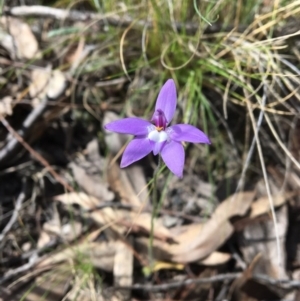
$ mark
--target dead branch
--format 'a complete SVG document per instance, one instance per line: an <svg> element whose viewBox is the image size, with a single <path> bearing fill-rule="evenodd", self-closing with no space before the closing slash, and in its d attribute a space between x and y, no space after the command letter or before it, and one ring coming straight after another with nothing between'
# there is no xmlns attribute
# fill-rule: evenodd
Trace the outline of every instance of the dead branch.
<svg viewBox="0 0 300 301"><path fill-rule="evenodd" d="M148 29L152 29L153 27L152 21L144 21L146 20L137 21L130 17L125 15L121 16L111 14L107 15L99 13L76 11L78 10L68 10L48 7L46 6L35 5L31 6L27 6L7 7L4 10L4 14L9 16L20 17L26 17L49 18L61 21L67 20L70 21L97 21L101 25L110 24L108 25L119 27L127 27L134 22L134 26L144 28L146 25ZM199 28L199 23L192 22L194 23L189 22L185 23L175 22L176 28L179 32L183 30L187 33L192 34L196 33ZM205 29L205 33L210 33L208 34L216 33L222 31L226 32L234 29L233 25L225 27L220 24L213 24ZM242 31L247 27L241 25L237 30Z"/></svg>
<svg viewBox="0 0 300 301"><path fill-rule="evenodd" d="M48 108L48 103L59 99L63 94L67 86L66 80L59 79L61 83L55 90L51 91L49 90L43 98L40 104L34 108L26 118L21 127L18 131L11 131L8 124L3 116L0 116L1 121L8 130L10 132L11 136L8 135L8 140L6 144L0 151L0 166L9 164L12 159L16 157L24 145L23 141L29 136L37 121L43 117ZM46 88L51 84L51 81L55 79L55 77L49 79L47 83ZM43 86L42 90L45 88Z"/></svg>
<svg viewBox="0 0 300 301"><path fill-rule="evenodd" d="M43 165L46 169L56 180L58 182L63 186L69 191L74 191L74 189L56 172L45 159L28 144L23 138L23 137L18 134L3 117L0 116L0 120L2 123L10 133L27 151Z"/></svg>
<svg viewBox="0 0 300 301"><path fill-rule="evenodd" d="M0 235L0 243L8 232L9 232L13 225L16 221L18 217L22 204L26 197L27 183L27 182L24 178L23 180L23 186L21 191L17 199L13 213L9 221L5 227Z"/></svg>
<svg viewBox="0 0 300 301"><path fill-rule="evenodd" d="M104 19L104 15L100 14L97 14L89 12L82 12L74 10L68 10L48 7L46 6L35 5L31 6L20 6L9 8L10 7L5 8L4 13L16 17L46 17L58 20L81 21L93 20L98 19Z"/></svg>
<svg viewBox="0 0 300 301"><path fill-rule="evenodd" d="M47 100L47 96L37 107L32 110L25 120L23 124L21 129L17 132L24 140L29 135L30 131L37 120L41 118L41 117L45 112L47 108L48 98ZM11 159L11 158L15 157L17 153L19 153L22 148L22 144L12 135L6 144L1 150L0 148L0 166L3 165L7 165Z"/></svg>
<svg viewBox="0 0 300 301"><path fill-rule="evenodd" d="M233 280L241 276L243 274L239 272L235 273L221 274L207 278L185 279L187 280L173 282L171 283L167 283L155 285L149 284L137 284L130 286L120 286L122 287L115 286L114 289L120 289L141 290L154 292L161 291L166 291L180 287L185 286L192 284L206 284L210 283L221 282L227 280Z"/></svg>
<svg viewBox="0 0 300 301"><path fill-rule="evenodd" d="M20 274L28 271L35 266L35 264L41 259L39 258L37 253L33 253L31 257L29 259L28 263L25 264L15 269L12 269L5 273L3 277L0 278L0 285L1 285L7 281Z"/></svg>
<svg viewBox="0 0 300 301"><path fill-rule="evenodd" d="M85 12L74 10L69 10L47 7L48 6L32 5L34 6L29 6L5 7L4 14L16 17L28 17L49 18L62 21L66 20L71 21L94 21L96 20L100 22L100 24L104 24L104 22L108 22L110 25L117 26L127 26L133 22L133 19L127 16L122 17L115 15L111 15L107 16L101 13ZM141 20L140 25L145 25L146 22L142 21Z"/></svg>
<svg viewBox="0 0 300 301"><path fill-rule="evenodd" d="M155 285L149 284L135 284L131 286L115 286L114 289L118 289L141 290L155 292L162 291L166 291L180 287L185 286L192 284L197 284L199 285L204 284L208 284L225 281L231 281L242 276L243 273L239 272L233 273L221 274L207 278L198 278L188 279L181 281L174 282ZM259 282L264 283L270 285L276 285L282 288L287 290L298 289L300 288L300 281L296 280L282 279L274 279L269 277L265 275L256 275L252 278Z"/></svg>

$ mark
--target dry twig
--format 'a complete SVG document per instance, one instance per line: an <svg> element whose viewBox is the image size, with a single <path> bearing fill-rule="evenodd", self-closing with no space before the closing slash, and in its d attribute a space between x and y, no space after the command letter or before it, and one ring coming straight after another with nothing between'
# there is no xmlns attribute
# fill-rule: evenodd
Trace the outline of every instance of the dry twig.
<svg viewBox="0 0 300 301"><path fill-rule="evenodd" d="M121 27L128 27L134 22L136 26L143 28L147 26L148 30L153 28L152 20L148 21L143 20L139 21L135 21L131 17L124 15L121 17L115 14L111 14L107 15L99 13L76 11L78 10L70 10L47 7L48 6L33 5L31 6L26 6L6 7L4 10L4 14L16 17L28 17L49 18L58 20L62 21L66 20L73 21L97 21L99 24L104 25L108 24L112 26ZM185 30L186 33L193 34L199 29L199 23L185 23L175 22L175 27L179 32ZM205 29L205 33L216 33L222 31L230 31L234 28L233 26L223 27L222 24L213 24ZM245 26L240 26L239 30L242 31L247 27Z"/></svg>
<svg viewBox="0 0 300 301"><path fill-rule="evenodd" d="M13 213L9 221L5 227L0 235L0 241L1 243L3 239L8 232L9 232L13 225L16 221L18 217L19 212L21 208L22 204L26 197L27 183L27 182L24 178L23 181L23 186L21 191L17 199Z"/></svg>
<svg viewBox="0 0 300 301"><path fill-rule="evenodd" d="M192 284L197 284L199 285L204 284L208 284L225 281L231 281L236 279L243 275L241 272L222 274L206 278L199 278L187 279L182 281L178 281L174 282L155 285L149 284L136 284L131 286L121 287L115 286L114 289L122 289L137 290L152 291L150 292L166 291L180 287L185 286ZM300 281L294 280L278 279L274 279L269 277L265 275L254 275L253 279L259 282L264 283L268 285L276 285L282 288L287 290L298 289L300 288Z"/></svg>
<svg viewBox="0 0 300 301"><path fill-rule="evenodd" d="M45 159L28 144L10 125L4 118L0 116L0 120L2 123L20 144L21 143L28 152L39 161L54 178L69 191L74 191L74 189L56 172Z"/></svg>
<svg viewBox="0 0 300 301"><path fill-rule="evenodd" d="M22 128L18 131L18 135L24 139L30 134L30 131L37 120L43 115L47 108L48 98L46 97L37 107L32 110L25 120L22 125ZM3 165L7 165L8 162L20 151L22 147L22 143L16 139L15 135L12 135L5 146L1 149L0 150L0 166Z"/></svg>

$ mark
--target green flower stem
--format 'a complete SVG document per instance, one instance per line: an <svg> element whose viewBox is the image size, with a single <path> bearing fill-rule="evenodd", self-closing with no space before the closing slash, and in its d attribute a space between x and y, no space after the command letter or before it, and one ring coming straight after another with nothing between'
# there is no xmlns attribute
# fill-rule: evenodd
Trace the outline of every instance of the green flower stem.
<svg viewBox="0 0 300 301"><path fill-rule="evenodd" d="M153 247L154 233L154 221L157 215L158 203L158 190L157 185L158 175L162 165L162 160L160 155L159 154L158 164L154 172L153 179L153 191L152 206L151 225L149 243L149 267L152 272L154 265Z"/></svg>

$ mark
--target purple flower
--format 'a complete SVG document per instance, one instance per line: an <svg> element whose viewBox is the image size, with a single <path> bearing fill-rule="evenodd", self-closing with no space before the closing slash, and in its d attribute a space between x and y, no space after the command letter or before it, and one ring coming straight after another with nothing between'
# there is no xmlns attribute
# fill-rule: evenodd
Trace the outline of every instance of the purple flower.
<svg viewBox="0 0 300 301"><path fill-rule="evenodd" d="M154 113L150 122L139 118L127 118L108 123L103 127L107 130L123 134L130 134L135 136L133 140L129 143L124 152L121 162L121 168L126 167L136 161L140 160L152 151L154 155L160 154L167 167L177 176L181 178L183 173L185 154L182 142L203 143L210 144L209 138L201 131L192 125L186 124L177 124L172 126L168 126L172 119L176 109L176 105L177 99L175 82L170 78L162 88L158 96Z"/></svg>

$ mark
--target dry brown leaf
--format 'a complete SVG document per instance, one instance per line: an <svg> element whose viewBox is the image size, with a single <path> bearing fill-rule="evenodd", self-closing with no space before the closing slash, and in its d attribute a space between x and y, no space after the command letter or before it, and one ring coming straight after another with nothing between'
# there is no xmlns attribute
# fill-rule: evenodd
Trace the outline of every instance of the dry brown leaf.
<svg viewBox="0 0 300 301"><path fill-rule="evenodd" d="M88 211L91 210L89 214L91 218L99 224L102 225L113 228L115 230L120 233L123 233L127 228L119 224L120 220L121 221L131 220L130 215L131 213L125 210L116 210L109 207L102 208L101 210L96 210L97 206L100 206L103 202L92 196L90 196L82 192L77 193L73 191L72 193L68 193L54 197L54 199L63 203L67 205L71 205L76 204Z"/></svg>
<svg viewBox="0 0 300 301"><path fill-rule="evenodd" d="M82 223L81 223L77 221L72 221L71 223L65 224L61 227L61 231L60 235L65 241L70 242L79 237L82 233L83 228L82 227Z"/></svg>
<svg viewBox="0 0 300 301"><path fill-rule="evenodd" d="M156 262L166 262L164 261L170 262L170 260L178 264L177 260L173 260L170 250L172 250L172 244L165 242L159 240L154 238L153 243L153 252L154 258ZM194 261L198 264L204 266L214 266L221 265L229 261L232 255L225 253L218 252L214 252L204 259L200 261ZM136 250L143 260L148 261L148 255L149 239L145 238L137 238L135 241L135 248ZM181 262L178 267L183 266ZM171 263L172 265L175 263Z"/></svg>
<svg viewBox="0 0 300 301"><path fill-rule="evenodd" d="M131 165L125 169L126 175L127 175L134 190L142 205L143 204L149 204L149 192L146 179L145 174L141 166L137 165Z"/></svg>
<svg viewBox="0 0 300 301"><path fill-rule="evenodd" d="M163 242L155 238L153 240L153 258L157 261L170 261L170 254L168 250L169 248L169 244L165 242ZM149 238L141 237L136 237L134 243L134 248L139 255L143 262L148 262L149 258Z"/></svg>
<svg viewBox="0 0 300 301"><path fill-rule="evenodd" d="M70 64L71 64L74 69L78 66L80 62L82 57L83 51L85 44L85 37L83 36L81 36L77 45L76 49L72 49L73 51L67 54L69 55L66 57L66 61Z"/></svg>
<svg viewBox="0 0 300 301"><path fill-rule="evenodd" d="M224 220L225 219L229 219L235 216L242 216L246 214L255 196L255 192L250 191L252 192L241 192L234 194L230 196L219 205L216 209L213 215L218 217Z"/></svg>
<svg viewBox="0 0 300 301"><path fill-rule="evenodd" d="M37 244L38 248L42 248L46 246L54 237L60 236L61 230L61 223L59 214L57 208L56 203L52 203L51 205L52 209L51 219L47 220L43 225Z"/></svg>
<svg viewBox="0 0 300 301"><path fill-rule="evenodd" d="M173 255L173 260L180 262L189 262L203 259L216 250L230 237L234 230L232 225L229 220L235 216L242 216L246 214L251 204L255 194L254 192L240 192L229 197L219 205L209 220L202 225L194 226L188 235L190 241L180 238L185 242L179 245L174 245L170 251Z"/></svg>
<svg viewBox="0 0 300 301"><path fill-rule="evenodd" d="M206 257L211 254L216 250L223 244L225 243L227 239L231 236L234 231L233 225L227 220L220 221L212 220L203 226L200 235L202 239L198 239L198 247L189 249L189 251L185 251L185 245L173 246L171 253L176 255L174 255L171 260L182 263L186 263L195 261L200 260Z"/></svg>
<svg viewBox="0 0 300 301"><path fill-rule="evenodd" d="M63 93L66 88L67 84L66 78L63 72L60 72L62 71L56 69L52 71L50 81L47 88L47 96L52 99L56 99L57 98Z"/></svg>
<svg viewBox="0 0 300 301"><path fill-rule="evenodd" d="M0 40L1 45L8 51L13 58L25 59L29 59L38 58L42 56L39 50L39 45L28 24L18 19L10 17L0 17L0 23L2 27L2 34ZM3 32L8 28L8 33Z"/></svg>
<svg viewBox="0 0 300 301"><path fill-rule="evenodd" d="M121 241L116 241L116 251L114 261L113 276L114 274L114 286L129 286L133 284L133 274L134 260L133 251ZM129 290L121 290L116 292L115 293L117 298L121 300L129 300L131 295ZM127 240L127 244L132 245L133 243L132 236Z"/></svg>
<svg viewBox="0 0 300 301"><path fill-rule="evenodd" d="M51 239L52 239L50 234L43 230L42 230L39 236L39 238L37 244L37 248L40 249L44 247L50 243Z"/></svg>
<svg viewBox="0 0 300 301"><path fill-rule="evenodd" d="M170 231L176 238L176 241L181 245L183 245L192 241L197 237L202 229L204 223L192 223L194 224L186 225L179 227L171 228ZM180 233L177 232L181 231L180 232Z"/></svg>
<svg viewBox="0 0 300 301"><path fill-rule="evenodd" d="M80 188L84 191L89 195L97 198L101 201L112 201L114 197L114 193L108 189L108 184L105 178L104 171L106 164L106 159L102 158L99 153L99 148L98 143L96 139L95 139L88 143L86 150L86 156L78 158L77 162L71 162L69 165L73 172L74 177Z"/></svg>
<svg viewBox="0 0 300 301"><path fill-rule="evenodd" d="M151 214L144 212L142 213L132 213L132 223L141 227L147 230L148 233L150 233L151 227ZM161 218L156 218L154 221L154 235L157 237L161 237L161 239L170 239L174 241L177 239L171 234L170 230L163 225L163 222Z"/></svg>
<svg viewBox="0 0 300 301"><path fill-rule="evenodd" d="M51 70L48 68L36 68L38 69L33 69L31 73L31 83L29 87L29 93L32 98L35 98L40 100L40 101L45 97L48 84L50 80L51 74Z"/></svg>
<svg viewBox="0 0 300 301"><path fill-rule="evenodd" d="M200 261L197 262L198 264L206 266L214 266L221 265L227 262L231 259L231 254L219 252L216 251L214 252L204 259Z"/></svg>
<svg viewBox="0 0 300 301"><path fill-rule="evenodd" d="M109 191L106 183L101 179L99 175L94 175L88 174L86 170L79 165L74 162L70 163L71 168L76 181L81 188L87 193L92 196L94 196L98 198L102 201L110 201L114 198L114 194L110 191Z"/></svg>
<svg viewBox="0 0 300 301"><path fill-rule="evenodd" d="M66 59L66 62L70 64L70 73L72 73L73 74L81 63L97 46L95 45L85 45L85 37L82 36L80 39L78 44L77 45L76 49L75 50L72 46L67 56Z"/></svg>
<svg viewBox="0 0 300 301"><path fill-rule="evenodd" d="M141 206L141 204L140 200L134 190L128 178L125 170L121 170L118 164L116 163L115 163L109 168L108 173L108 178L109 184L112 190L119 194L121 199L121 202L126 204L130 204L137 207Z"/></svg>
<svg viewBox="0 0 300 301"><path fill-rule="evenodd" d="M96 198L92 196L90 196L83 192L70 192L72 193L67 193L60 195L54 197L54 200L56 200L68 205L76 204L80 206L86 210L91 210L95 208L102 203Z"/></svg>
<svg viewBox="0 0 300 301"><path fill-rule="evenodd" d="M127 210L118 209L114 209L109 207L102 208L101 210L95 210L96 207L102 204L102 202L94 197L88 195L82 192L71 192L73 193L68 193L54 197L54 200L59 201L67 205L77 204L86 210L92 210L92 212L88 213L92 219L98 223L112 228L120 233L124 233L129 230L137 227L142 229L149 233L150 233L151 221L151 217L150 213L145 213L131 212ZM163 226L162 220L159 218L154 221L155 228L154 229L154 236L164 240L170 239L175 240L173 236L169 230Z"/></svg>
<svg viewBox="0 0 300 301"><path fill-rule="evenodd" d="M63 250L45 256L36 266L37 269L46 267L54 265L65 261L74 260L78 258L82 261L83 259L97 268L102 269L109 272L113 272L113 267L116 248L115 240L108 242L92 242L88 243L82 242L74 246L66 248Z"/></svg>
<svg viewBox="0 0 300 301"><path fill-rule="evenodd" d="M31 83L29 87L29 93L33 100L33 106L38 105L46 96L46 95L50 98L54 99L60 96L64 91L66 87L67 83L65 75L59 70L55 70L53 71L49 68L42 69L34 69L31 73Z"/></svg>
<svg viewBox="0 0 300 301"><path fill-rule="evenodd" d="M266 196L264 196L255 201L251 206L250 218L253 218L270 212L270 202L268 197ZM274 207L278 207L283 205L287 200L288 198L292 196L292 194L278 194L280 195L273 196L273 201Z"/></svg>

